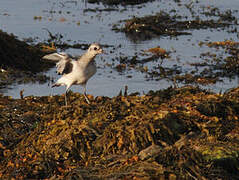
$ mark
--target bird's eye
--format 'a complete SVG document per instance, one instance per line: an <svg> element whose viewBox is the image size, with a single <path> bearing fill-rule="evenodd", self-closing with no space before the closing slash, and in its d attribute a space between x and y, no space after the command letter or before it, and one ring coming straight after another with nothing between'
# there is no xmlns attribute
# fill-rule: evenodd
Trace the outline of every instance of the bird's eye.
<svg viewBox="0 0 239 180"><path fill-rule="evenodd" d="M97 50L97 47L94 47L94 50Z"/></svg>

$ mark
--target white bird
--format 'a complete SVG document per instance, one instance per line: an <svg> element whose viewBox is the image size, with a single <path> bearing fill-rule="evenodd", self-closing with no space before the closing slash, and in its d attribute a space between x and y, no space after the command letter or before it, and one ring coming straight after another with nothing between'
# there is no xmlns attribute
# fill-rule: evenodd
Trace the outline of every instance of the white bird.
<svg viewBox="0 0 239 180"><path fill-rule="evenodd" d="M91 44L86 53L82 55L82 56L75 60L65 53L54 53L47 55L43 56L43 59L49 60L57 62L56 65L57 69L57 73L62 75L62 77L58 79L56 83L52 85L52 87L59 86L66 86L65 97L65 103L67 107L67 93L69 89L72 85L82 85L84 89L84 96L88 104L90 104L90 102L87 96L86 95L86 85L88 80L95 74L97 70L96 68L96 64L94 59L96 55L103 53L103 51L99 44L95 43L94 43L92 44Z"/></svg>

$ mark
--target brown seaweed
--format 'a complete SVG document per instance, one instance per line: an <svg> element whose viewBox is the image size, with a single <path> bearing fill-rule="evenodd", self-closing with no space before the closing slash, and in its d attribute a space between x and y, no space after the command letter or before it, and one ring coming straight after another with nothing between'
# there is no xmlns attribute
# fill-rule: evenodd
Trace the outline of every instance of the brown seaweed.
<svg viewBox="0 0 239 180"><path fill-rule="evenodd" d="M131 95L119 96L111 98L105 97L91 97L91 106L84 102L84 97L78 93L72 93L70 97L71 106L64 106L64 96L42 97L28 97L18 100L14 100L7 97L0 97L1 122L0 127L1 134L0 139L0 176L4 179L8 178L25 179L33 178L46 179L62 179L66 178L87 179L106 179L110 178L121 179L146 178L213 179L217 178L226 179L237 179L239 166L238 159L239 145L238 132L239 101L237 93L239 89L234 89L224 94L217 94L196 88L188 86L180 88L171 88L154 92L152 91L143 96Z"/></svg>

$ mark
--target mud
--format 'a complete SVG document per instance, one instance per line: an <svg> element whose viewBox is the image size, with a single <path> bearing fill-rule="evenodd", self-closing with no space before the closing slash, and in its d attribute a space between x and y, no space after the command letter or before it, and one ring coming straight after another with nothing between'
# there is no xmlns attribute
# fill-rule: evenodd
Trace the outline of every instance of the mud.
<svg viewBox="0 0 239 180"><path fill-rule="evenodd" d="M196 88L188 86L180 88L171 88L155 92L151 91L145 96L130 95L118 96L113 98L88 96L93 104L89 105L85 102L83 95L76 93L70 93L68 97L72 105L64 107L64 96L42 97L24 97L20 100L15 100L8 97L0 97L1 124L0 149L1 165L0 178L5 179L13 178L20 179L36 178L41 179L110 179L129 179L142 178L157 179L161 178L172 179L236 179L238 175L239 162L238 158L239 148L239 131L238 127L239 107L238 89L233 89L224 94L217 94Z"/></svg>

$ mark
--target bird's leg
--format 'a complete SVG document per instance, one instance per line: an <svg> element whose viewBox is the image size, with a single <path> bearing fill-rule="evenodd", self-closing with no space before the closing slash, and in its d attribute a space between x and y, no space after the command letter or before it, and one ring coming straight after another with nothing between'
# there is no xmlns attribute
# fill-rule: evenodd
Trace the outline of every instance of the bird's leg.
<svg viewBox="0 0 239 180"><path fill-rule="evenodd" d="M50 97L54 96L53 95L53 88L51 88L51 92Z"/></svg>
<svg viewBox="0 0 239 180"><path fill-rule="evenodd" d="M90 102L86 94L86 84L83 85L84 91L83 92L85 99L89 105L90 103Z"/></svg>
<svg viewBox="0 0 239 180"><path fill-rule="evenodd" d="M67 102L67 94L69 90L69 89L72 85L73 84L68 84L67 86L66 84L65 97L65 105L67 106L68 105Z"/></svg>
<svg viewBox="0 0 239 180"><path fill-rule="evenodd" d="M66 89L65 94L65 104L67 107L67 95L68 89Z"/></svg>

